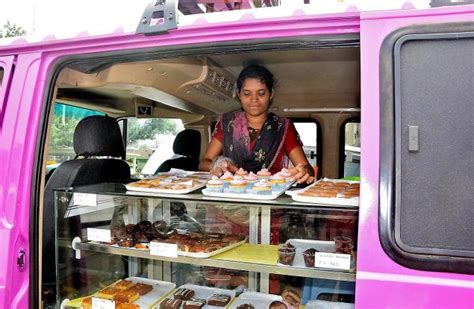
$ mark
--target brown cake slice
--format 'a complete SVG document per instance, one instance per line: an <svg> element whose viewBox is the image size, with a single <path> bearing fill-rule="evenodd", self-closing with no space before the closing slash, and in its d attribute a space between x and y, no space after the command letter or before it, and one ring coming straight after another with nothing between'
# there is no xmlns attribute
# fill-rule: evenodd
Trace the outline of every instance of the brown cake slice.
<svg viewBox="0 0 474 309"><path fill-rule="evenodd" d="M174 298L182 300L189 300L194 296L195 292L192 290L185 288L178 288L174 293Z"/></svg>
<svg viewBox="0 0 474 309"><path fill-rule="evenodd" d="M227 305L227 304L230 300L231 297L227 295L223 294L213 294L207 301L208 305L223 307Z"/></svg>
<svg viewBox="0 0 474 309"><path fill-rule="evenodd" d="M97 297L105 299L109 299L109 300L113 299L114 295L115 295L120 292L121 292L121 290L114 287L108 287L104 289L97 292Z"/></svg>
<svg viewBox="0 0 474 309"><path fill-rule="evenodd" d="M160 304L160 309L178 309L181 307L182 301L183 300L172 298L165 298Z"/></svg>
<svg viewBox="0 0 474 309"><path fill-rule="evenodd" d="M144 295L152 291L153 287L152 285L145 284L141 283L137 283L128 290L132 290L136 292L140 295Z"/></svg>
<svg viewBox="0 0 474 309"><path fill-rule="evenodd" d="M121 290L125 290L129 288L133 285L133 282L128 280L121 280L115 284L114 287L117 288Z"/></svg>
<svg viewBox="0 0 474 309"><path fill-rule="evenodd" d="M202 299L194 299L195 298L185 301L183 308L186 309L199 309L203 307L206 303L206 300Z"/></svg>

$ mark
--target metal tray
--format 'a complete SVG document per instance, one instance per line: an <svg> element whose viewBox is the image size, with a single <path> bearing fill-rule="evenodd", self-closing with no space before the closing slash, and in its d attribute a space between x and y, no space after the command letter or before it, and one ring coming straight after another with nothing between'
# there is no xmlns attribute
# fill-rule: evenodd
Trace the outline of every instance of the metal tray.
<svg viewBox="0 0 474 309"><path fill-rule="evenodd" d="M221 197L238 199L261 200L271 200L275 199L285 192L293 183L294 182L287 182L285 186L280 190L275 190L277 191L272 190L272 193L267 195L261 195L250 193L240 193L218 192L210 192L209 190L205 189L202 190L203 195L217 197Z"/></svg>
<svg viewBox="0 0 474 309"><path fill-rule="evenodd" d="M360 197L348 198L342 198L334 197L336 198L316 197L301 196L297 194L303 192L304 192L310 188L317 185L318 181L311 185L300 190L286 191L285 193L290 196L291 196L294 201L312 203L333 205L348 206L359 206L360 202ZM359 181L354 181L334 179L330 179L324 178L319 181L336 182L359 183Z"/></svg>

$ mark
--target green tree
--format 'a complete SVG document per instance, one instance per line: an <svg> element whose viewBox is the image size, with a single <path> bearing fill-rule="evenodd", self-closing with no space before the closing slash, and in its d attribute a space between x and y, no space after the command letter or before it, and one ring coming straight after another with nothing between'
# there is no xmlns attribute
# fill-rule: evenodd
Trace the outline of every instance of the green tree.
<svg viewBox="0 0 474 309"><path fill-rule="evenodd" d="M142 140L151 139L157 134L172 134L176 135L178 132L178 128L176 124L173 120L167 119L147 119L145 120L129 119L128 130L128 140L131 142L138 140Z"/></svg>
<svg viewBox="0 0 474 309"><path fill-rule="evenodd" d="M53 117L52 129L51 144L54 148L58 148L73 147L73 142L72 138L75 129L78 123L81 119L77 119L71 118L64 121L62 117Z"/></svg>
<svg viewBox="0 0 474 309"><path fill-rule="evenodd" d="M0 38L5 37L5 38L10 37L21 36L26 34L26 30L25 30L20 26L19 26L14 23L7 20L6 24L3 27L0 32Z"/></svg>

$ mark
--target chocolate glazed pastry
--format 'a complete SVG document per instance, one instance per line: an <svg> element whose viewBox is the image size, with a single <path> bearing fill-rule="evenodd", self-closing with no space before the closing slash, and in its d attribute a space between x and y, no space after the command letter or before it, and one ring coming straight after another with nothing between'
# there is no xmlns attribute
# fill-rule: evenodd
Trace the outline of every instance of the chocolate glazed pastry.
<svg viewBox="0 0 474 309"><path fill-rule="evenodd" d="M236 307L238 308L235 309L255 309L255 307L251 304L242 304Z"/></svg>
<svg viewBox="0 0 474 309"><path fill-rule="evenodd" d="M287 309L286 303L285 305L283 302L277 301L273 301L269 306L269 309Z"/></svg>
<svg viewBox="0 0 474 309"><path fill-rule="evenodd" d="M152 223L149 221L143 220L145 221L141 221L136 224L136 228L141 231L146 232L144 231L148 230L152 228Z"/></svg>
<svg viewBox="0 0 474 309"><path fill-rule="evenodd" d="M300 294L294 290L292 289L285 289L282 294L282 296L283 300L289 304L294 307L298 307L300 305L301 301Z"/></svg>
<svg viewBox="0 0 474 309"><path fill-rule="evenodd" d="M230 300L230 296L223 294L214 294L207 300L208 305L223 307L225 307Z"/></svg>
<svg viewBox="0 0 474 309"><path fill-rule="evenodd" d="M179 309L181 306L182 302L183 301L179 299L167 298L160 303L160 309Z"/></svg>
<svg viewBox="0 0 474 309"><path fill-rule="evenodd" d="M185 301L183 308L184 309L199 309L203 307L206 303L206 300L202 299L196 299L192 298L192 299Z"/></svg>
<svg viewBox="0 0 474 309"><path fill-rule="evenodd" d="M176 299L185 300L189 300L194 296L195 292L192 290L185 288L179 288L174 292L174 296Z"/></svg>

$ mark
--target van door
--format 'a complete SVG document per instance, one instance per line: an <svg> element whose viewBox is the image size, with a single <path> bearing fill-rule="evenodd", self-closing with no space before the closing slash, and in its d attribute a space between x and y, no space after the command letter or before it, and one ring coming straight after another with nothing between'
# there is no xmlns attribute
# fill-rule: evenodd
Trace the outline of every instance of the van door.
<svg viewBox="0 0 474 309"><path fill-rule="evenodd" d="M472 275L474 271L474 243L472 239L474 164L473 142L474 74L474 6L467 5L423 10L405 10L393 12L361 13L361 144L361 179L361 197L356 301L359 307L472 307Z"/></svg>

